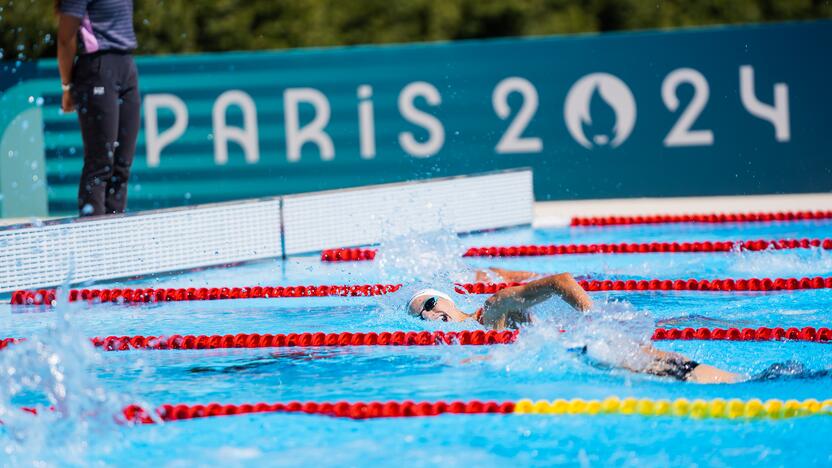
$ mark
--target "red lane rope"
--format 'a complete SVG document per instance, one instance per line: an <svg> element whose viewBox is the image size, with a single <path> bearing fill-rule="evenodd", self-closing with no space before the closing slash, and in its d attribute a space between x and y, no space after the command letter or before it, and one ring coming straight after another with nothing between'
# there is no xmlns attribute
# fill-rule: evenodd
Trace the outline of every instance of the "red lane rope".
<svg viewBox="0 0 832 468"><path fill-rule="evenodd" d="M350 332L332 333L315 332L280 334L193 335L147 336L142 335L97 337L89 339L94 346L105 351L125 351L134 349L157 350L189 350L212 349L290 347L400 346L429 346L448 345L481 346L514 343L518 337L519 331L467 330L459 332L427 331L417 332L409 331L354 333ZM748 328L709 328L656 328L652 336L654 341L677 340L746 341L789 341L826 342L832 341L832 330L826 327L785 328L781 327L761 327L756 329ZM0 340L0 350L21 342L25 339L8 338Z"/></svg>
<svg viewBox="0 0 832 468"><path fill-rule="evenodd" d="M303 348L323 346L330 347L359 346L433 346L446 345L479 346L513 343L517 338L517 331L475 330L466 330L461 332L425 331L404 331L356 333L348 332L332 333L314 332L277 334L239 333L235 335L192 335L148 336L141 335L129 336L114 336L90 338L90 342L97 348L107 351L126 351L132 349L219 349L242 348L281 348L294 347ZM7 338L0 340L0 350L24 340L20 338Z"/></svg>
<svg viewBox="0 0 832 468"><path fill-rule="evenodd" d="M826 327L817 328L811 327L804 327L800 329L793 327L788 328L778 327L761 327L756 329L748 328L739 329L735 328L715 328L711 329L705 328L686 328L682 329L674 328L657 328L652 335L652 340L656 341L673 340L699 340L722 341L779 341L783 340L794 341L825 342L832 341L832 330Z"/></svg>
<svg viewBox="0 0 832 468"><path fill-rule="evenodd" d="M449 332L437 331L407 332L403 331L355 333L349 332L332 333L314 332L279 334L235 334L217 335L123 336L96 337L89 339L93 345L106 351L124 351L132 349L181 350L280 347L335 347L358 346L399 346L482 345L505 344L515 342L518 331L493 331L475 330L473 331ZM18 343L21 339L7 338L0 341L0 349Z"/></svg>
<svg viewBox="0 0 832 468"><path fill-rule="evenodd" d="M369 284L363 285L329 286L248 287L238 288L199 288L95 289L69 290L69 302L87 301L97 303L134 303L263 298L346 296L376 296L395 292L401 288L401 284ZM832 277L818 277L796 278L689 279L611 280L580 280L579 284L588 291L771 291L832 288ZM11 305L53 305L56 300L56 289L17 290L12 294ZM491 294L508 287L518 286L523 283L457 283L454 289L461 294Z"/></svg>
<svg viewBox="0 0 832 468"><path fill-rule="evenodd" d="M498 257L543 256L586 254L655 253L703 253L716 252L777 250L819 248L832 251L832 239L798 239L722 241L618 243L500 246L470 247L462 257ZM351 248L353 249L330 249L322 251L321 262L371 261L376 257L377 251L373 249Z"/></svg>
<svg viewBox="0 0 832 468"><path fill-rule="evenodd" d="M347 296L377 296L397 291L402 286L398 284L366 284L364 285L312 285L308 286L256 287L170 288L158 288L70 289L68 297L69 302L89 301L91 302L134 303L185 301L268 298ZM51 305L55 300L56 289L41 289L39 290L19 290L12 293L11 304L20 305Z"/></svg>
<svg viewBox="0 0 832 468"><path fill-rule="evenodd" d="M780 240L768 240L680 242L619 243L549 245L510 246L504 247L494 246L469 248L463 256L468 257L503 257L526 256L543 256L577 254L614 253L647 253L708 252L729 252L733 250L748 251L760 251L769 249L780 250L817 247L832 251L832 239L782 239Z"/></svg>
<svg viewBox="0 0 832 468"><path fill-rule="evenodd" d="M582 288L588 291L742 291L771 291L832 288L832 277L774 278L715 279L659 280L661 279L641 280L582 280L578 281ZM468 283L457 284L455 290L460 293L477 294L492 294L502 289L522 284L523 283Z"/></svg>
<svg viewBox="0 0 832 468"><path fill-rule="evenodd" d="M644 224L677 223L741 223L782 221L815 220L828 219L832 218L832 210L825 211L764 212L755 213L703 214L625 216L587 217L572 217L570 225L575 226L598 226Z"/></svg>
<svg viewBox="0 0 832 468"><path fill-rule="evenodd" d="M326 249L321 252L321 261L326 262L337 262L360 261L369 261L375 258L377 250L373 249L349 248L339 248L335 249Z"/></svg>
<svg viewBox="0 0 832 468"><path fill-rule="evenodd" d="M343 401L335 403L300 402L278 403L270 404L266 403L244 404L239 405L212 403L205 405L162 405L154 410L157 419L166 422L207 417L259 413L301 413L358 419L379 418L433 416L449 413L454 414L510 414L515 411L515 402L472 401L434 402L392 401L388 402L352 403ZM123 410L124 418L129 422L149 424L156 422L143 408L137 405L130 405Z"/></svg>

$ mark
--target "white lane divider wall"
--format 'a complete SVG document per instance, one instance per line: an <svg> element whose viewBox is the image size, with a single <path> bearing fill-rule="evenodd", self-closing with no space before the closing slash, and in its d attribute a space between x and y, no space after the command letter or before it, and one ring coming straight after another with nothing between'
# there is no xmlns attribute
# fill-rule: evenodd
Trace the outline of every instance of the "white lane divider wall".
<svg viewBox="0 0 832 468"><path fill-rule="evenodd" d="M13 228L0 231L0 293L18 289L59 285L71 277L71 283L129 277L276 257L281 255L279 198L209 205L89 219L62 220L35 227Z"/></svg>
<svg viewBox="0 0 832 468"><path fill-rule="evenodd" d="M0 293L21 289L55 286L69 279L72 284L177 271L319 251L325 249L378 243L392 222L400 226L436 218L436 227L444 226L460 233L531 224L533 215L532 174L530 170L515 170L481 175L434 179L366 187L162 210L96 218L55 220L36 226L13 226L0 230Z"/></svg>
<svg viewBox="0 0 832 468"><path fill-rule="evenodd" d="M412 225L429 225L437 229L444 227L460 233L531 224L534 204L531 170L517 170L482 175L424 180L351 189L285 196L283 201L284 247L287 255L318 251L329 248L357 246L378 243L386 233Z"/></svg>

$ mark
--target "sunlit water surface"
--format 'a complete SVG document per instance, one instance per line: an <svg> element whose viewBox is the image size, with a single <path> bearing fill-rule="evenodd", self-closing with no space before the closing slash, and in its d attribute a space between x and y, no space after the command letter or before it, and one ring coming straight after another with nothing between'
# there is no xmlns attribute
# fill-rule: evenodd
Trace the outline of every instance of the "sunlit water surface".
<svg viewBox="0 0 832 468"><path fill-rule="evenodd" d="M415 288L430 286L446 289L450 281L473 281L472 268L489 266L617 279L826 276L832 274L832 254L817 249L751 253L590 255L503 259L459 259L455 254L470 246L563 243L769 239L828 236L829 222L797 222L780 224L631 226L606 228L517 229L456 238L440 232L391 236L375 262L324 264L312 256L109 284L176 287L332 284L404 282L402 292L379 298L300 298L131 305L61 305L56 309L0 307L0 336L29 337L28 343L0 352L0 457L4 464L207 465L387 465L405 462L410 465L598 464L631 465L803 465L832 463L832 417L768 421L691 420L630 416L463 416L355 421L316 416L275 414L216 418L137 427L120 424L114 416L125 402L138 402L151 406L167 403L414 400L495 400L626 397L675 398L832 398L830 378L741 383L734 385L697 385L603 368L566 350L568 340L556 329L575 317L556 301L534 310L544 324L526 332L515 345L484 347L429 347L97 352L83 339L90 336L419 330L475 328L475 324L424 323L403 314L403 303ZM594 294L596 323L612 322L627 334L647 336L657 321L670 319L678 327L830 326L828 305L832 290L764 293L619 292ZM811 343L691 342L658 342L659 348L681 352L696 360L750 376L777 362L798 361L813 371L832 368L830 345ZM486 296L455 296L463 308L474 311ZM18 406L55 407L36 416L19 411Z"/></svg>

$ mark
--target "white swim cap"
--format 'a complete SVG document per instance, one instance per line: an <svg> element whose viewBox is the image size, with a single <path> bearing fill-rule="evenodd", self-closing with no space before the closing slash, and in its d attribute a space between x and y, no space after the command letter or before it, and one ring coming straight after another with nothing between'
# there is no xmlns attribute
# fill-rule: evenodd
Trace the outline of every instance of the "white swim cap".
<svg viewBox="0 0 832 468"><path fill-rule="evenodd" d="M407 303L407 309L410 314L411 306L415 300L419 297L428 295L431 296L435 296L446 300L450 302L455 305L455 303L452 298L448 295L442 292L435 289L427 288L418 291L411 297Z"/></svg>

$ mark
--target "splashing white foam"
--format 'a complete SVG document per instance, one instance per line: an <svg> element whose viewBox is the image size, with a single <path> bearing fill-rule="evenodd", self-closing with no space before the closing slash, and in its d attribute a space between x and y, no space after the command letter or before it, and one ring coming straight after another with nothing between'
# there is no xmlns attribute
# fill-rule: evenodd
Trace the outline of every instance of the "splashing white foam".
<svg viewBox="0 0 832 468"><path fill-rule="evenodd" d="M120 410L127 401L125 397L108 390L97 381L90 368L100 362L101 356L96 353L88 339L82 336L70 320L71 311L66 303L59 303L54 314L55 319L45 332L29 337L23 342L6 348L0 355L0 451L12 466L43 466L67 464L84 464L85 455L92 449L97 453L105 453L117 443L120 432L117 427ZM21 410L21 406L37 407L37 416ZM94 435L96 443L90 443Z"/></svg>
<svg viewBox="0 0 832 468"><path fill-rule="evenodd" d="M381 273L388 280L399 282L417 282L425 284L438 284L442 282L449 283L454 281L471 280L471 269L463 262L458 253L462 248L461 243L454 232L447 230L434 230L427 232L411 231L386 239L379 248L376 262Z"/></svg>
<svg viewBox="0 0 832 468"><path fill-rule="evenodd" d="M733 271L751 276L769 276L772 272L776 272L778 276L812 276L832 272L832 255L822 249L784 251L770 250L755 252L743 252L736 254L736 260L730 265Z"/></svg>
<svg viewBox="0 0 832 468"><path fill-rule="evenodd" d="M597 303L591 311L582 313L572 311L566 312L568 306L562 306L555 302L535 307L533 313L535 320L530 326L525 327L513 346L495 347L491 354L491 363L496 367L509 370L531 370L569 366L574 362L577 355L584 353L599 364L616 367L639 369L649 364L650 359L641 349L649 340L655 323L649 313L637 310L629 303L621 301Z"/></svg>
<svg viewBox="0 0 832 468"><path fill-rule="evenodd" d="M375 262L384 281L403 284L402 288L396 293L379 297L385 318L389 319L402 314L407 301L416 291L426 288L436 288L453 297L456 302L464 307L470 307L477 299L469 295L459 295L453 291L453 282L470 282L474 277L474 270L464 263L458 252L464 250L459 238L451 227L452 223L444 221L441 209L433 207L424 207L424 218L432 221L425 224L414 223L410 220L391 220L385 227Z"/></svg>

